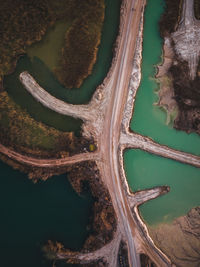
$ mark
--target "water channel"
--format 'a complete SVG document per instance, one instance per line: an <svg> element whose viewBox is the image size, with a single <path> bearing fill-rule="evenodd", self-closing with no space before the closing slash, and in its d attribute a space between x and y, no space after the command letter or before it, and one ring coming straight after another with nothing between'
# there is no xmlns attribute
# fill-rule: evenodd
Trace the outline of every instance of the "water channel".
<svg viewBox="0 0 200 267"><path fill-rule="evenodd" d="M119 18L120 0L113 1L111 0L106 0L105 19L102 31L101 43L99 47L96 64L94 66L92 74L87 78L79 89L75 88L70 90L62 86L57 80L52 71L56 66L59 55L59 50L63 43L65 29L70 26L68 22L58 22L55 26L51 28L40 42L32 46L28 50L28 55L21 57L18 62L14 73L4 78L4 86L8 93L22 108L26 109L31 116L37 120L63 131L76 131L77 135L80 130L81 125L81 121L68 117L60 115L44 107L36 101L33 98L23 87L18 78L20 73L25 70L29 71L30 73L43 88L56 97L73 104L80 104L87 103L90 99L96 88L104 79L110 67L112 59L112 51L114 42L118 32ZM57 38L57 42L53 41Z"/></svg>
<svg viewBox="0 0 200 267"><path fill-rule="evenodd" d="M1 187L0 202L1 218L0 223L1 239L0 244L1 264L5 267L17 266L44 267L51 266L42 257L40 247L48 239L61 241L68 247L75 249L80 248L88 232L86 227L91 209L92 200L90 196L77 196L66 179L66 175L54 177L43 183L35 184L28 180L26 175L12 169L7 165L0 163ZM74 127L75 121L67 121L67 128L62 128L62 124L66 124L66 118L61 119L56 126L58 118L31 98L18 81L18 73L23 70L28 70L44 88L57 97L73 103L87 103L95 88L104 78L109 68L112 56L112 45L116 35L119 19L119 9L120 1L106 0L107 6L106 10L107 14L103 30L102 41L93 74L86 80L81 88L68 91L57 82L51 71L55 63L44 63L45 59L39 58L39 54L31 59L26 56L19 59L16 72L5 78L5 85L9 95L35 118L63 130L76 129L80 128L80 122ZM174 218L186 213L193 206L200 205L200 201L198 189L200 185L200 174L199 169L170 160L151 155L142 151L129 150L125 152L125 166L129 183L133 191L159 185L171 185L171 192L142 206L140 210L145 220L150 224L156 224L162 222L169 222ZM151 137L157 141L180 149L198 154L200 141L199 137L194 134L188 135L182 132L178 132L165 124L166 117L165 113L153 104L157 100L154 91L158 86L152 78L155 72L154 65L161 61L161 40L158 33L158 19L163 10L163 0L148 0L148 4L145 14L144 44L142 70L142 82L138 92L134 116L130 127L135 131Z"/></svg>
<svg viewBox="0 0 200 267"><path fill-rule="evenodd" d="M66 247L77 250L81 248L85 239L89 232L88 225L91 213L92 204L93 200L90 194L79 196L75 193L68 181L66 175L55 176L45 182L34 184L28 179L27 175L21 173L0 162L0 210L1 214L0 227L0 248L1 266L6 267L16 266L17 267L49 267L53 265L45 260L41 252L42 245L48 240L58 240L65 244ZM93 73L86 79L80 89L68 90L59 84L52 72L57 63L57 54L63 40L63 34L69 22L59 22L53 28L48 30L47 34L41 42L31 47L28 51L29 56L24 56L19 59L15 72L4 79L4 85L9 95L34 118L58 129L65 131L76 131L77 135L80 130L81 121L79 121L59 115L45 108L34 100L21 85L18 79L19 73L24 70L28 70L45 89L57 97L64 100L75 104L84 103L89 101L96 87L101 83L107 72L111 63L112 57L112 47L118 31L119 20L120 0L106 0L106 14L102 34L102 39ZM72 266L61 262L56 265L56 267ZM50 61L48 55L53 53ZM57 42L52 43L56 38Z"/></svg>
<svg viewBox="0 0 200 267"><path fill-rule="evenodd" d="M142 151L132 150L125 151L124 159L127 176L130 187L134 191L161 185L169 185L171 189L170 193L157 199L151 201L143 205L140 210L146 222L150 224L156 224L164 222L169 222L177 217L187 213L192 207L200 205L199 189L200 187L200 169L179 163L171 160L152 155ZM166 112L153 104L157 101L156 89L158 91L158 85L153 78L156 72L155 65L161 62L162 46L162 41L159 34L158 25L159 18L163 11L164 5L164 0L148 0L148 4L145 13L143 52L142 71L142 80L137 94L135 107L133 117L131 123L131 129L134 131L150 137L158 142L180 150L200 155L200 139L198 135L194 134L189 134L173 129L171 125L166 125Z"/></svg>

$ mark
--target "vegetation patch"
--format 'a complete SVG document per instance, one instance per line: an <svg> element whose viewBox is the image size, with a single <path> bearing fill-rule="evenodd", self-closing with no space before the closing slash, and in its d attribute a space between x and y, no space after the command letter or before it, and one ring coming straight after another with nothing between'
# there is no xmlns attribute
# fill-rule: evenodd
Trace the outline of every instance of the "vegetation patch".
<svg viewBox="0 0 200 267"><path fill-rule="evenodd" d="M172 66L169 71L173 78L173 83L175 98L179 108L179 115L175 121L175 127L189 132L192 130L200 134L200 89L199 91L200 85L200 78L198 74L194 80L190 80L189 74L189 70L187 62L179 62L179 64Z"/></svg>
<svg viewBox="0 0 200 267"><path fill-rule="evenodd" d="M59 68L57 68L56 73L58 78L62 84L69 88L73 88L74 87L79 88L84 80L92 71L93 66L96 61L98 46L100 44L101 32L102 27L104 18L104 1L88 1L88 7L76 21L73 24L69 30L66 35L64 48L62 52L62 55Z"/></svg>
<svg viewBox="0 0 200 267"><path fill-rule="evenodd" d="M9 97L6 92L0 92L0 137L1 143L14 149L20 152L27 154L31 154L38 157L43 157L41 156L50 157L50 156L57 157L64 157L75 153L86 147L89 147L89 141L82 138L76 138L72 132L62 132L36 121L29 116L27 112L23 110L16 104Z"/></svg>
<svg viewBox="0 0 200 267"><path fill-rule="evenodd" d="M176 28L180 19L181 15L183 0L175 0L177 1L171 0L165 0L165 11L161 17L159 25L160 25L160 33L163 38L175 31Z"/></svg>
<svg viewBox="0 0 200 267"><path fill-rule="evenodd" d="M0 0L1 7L0 12L0 37L1 35L0 52L1 55L0 60L0 78L2 79L3 75L10 73L15 67L16 61L20 54L24 54L27 46L31 45L32 43L40 40L44 34L47 28L53 21L48 10L46 0L42 1L32 0L34 1L18 0L8 0L6 1Z"/></svg>
<svg viewBox="0 0 200 267"><path fill-rule="evenodd" d="M71 29L66 33L65 44L62 53L60 64L61 64L56 73L59 74L58 78L66 87L79 87L83 80L91 71L96 58L97 48L100 42L101 31L104 17L104 0L62 0L58 1L50 0L32 0L28 1L24 0L8 0L6 1L0 0L1 5L0 14L0 34L1 38L0 51L1 56L0 61L0 81L2 81L3 76L13 71L17 60L20 55L26 53L26 48L32 44L40 40L50 26L54 25L56 21L61 21L66 20L72 23Z"/></svg>
<svg viewBox="0 0 200 267"><path fill-rule="evenodd" d="M70 167L69 165L67 172L69 172L68 176L70 182L77 193L81 193L90 190L93 198L94 202L91 218L90 229L90 234L85 242L83 247L82 252L88 252L94 251L102 247L108 243L112 240L116 231L117 225L116 216L108 190L104 186L101 180L100 173L98 168L95 162L89 161L87 162L83 162ZM47 245L43 248L47 258L50 259L57 259L57 253L63 253L67 255L74 255L78 253L65 248L61 243L57 242L48 241ZM80 262L69 257L66 263L71 263L75 264Z"/></svg>

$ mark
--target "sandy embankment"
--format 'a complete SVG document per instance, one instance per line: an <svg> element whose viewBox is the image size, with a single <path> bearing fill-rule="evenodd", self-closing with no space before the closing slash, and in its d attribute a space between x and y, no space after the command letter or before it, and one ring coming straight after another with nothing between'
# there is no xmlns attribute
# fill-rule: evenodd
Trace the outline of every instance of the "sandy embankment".
<svg viewBox="0 0 200 267"><path fill-rule="evenodd" d="M200 266L200 255L199 251L200 245L200 241L199 237L200 235L200 207L197 207L190 210L187 215L179 217L171 223L160 224L156 227L151 227L149 228L151 236L154 240L156 245L160 247L167 255L169 255L172 260L177 266L188 267L195 267Z"/></svg>
<svg viewBox="0 0 200 267"><path fill-rule="evenodd" d="M167 119L166 123L169 124L172 119L172 123L177 115L178 110L177 104L174 98L174 93L171 74L170 76L169 72L168 72L174 61L174 53L173 49L171 45L171 41L168 37L164 39L163 50L163 54L162 58L163 62L159 65L157 67L156 81L159 83L160 89L158 92L158 96L159 98L157 103L155 104L163 108L167 113Z"/></svg>

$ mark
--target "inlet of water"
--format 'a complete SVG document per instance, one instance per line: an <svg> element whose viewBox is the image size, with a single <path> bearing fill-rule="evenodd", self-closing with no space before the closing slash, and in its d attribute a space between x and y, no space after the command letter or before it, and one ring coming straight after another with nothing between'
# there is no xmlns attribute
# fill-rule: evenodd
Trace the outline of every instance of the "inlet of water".
<svg viewBox="0 0 200 267"><path fill-rule="evenodd" d="M81 248L88 234L87 228L91 211L92 200L91 195L78 196L72 188L67 179L67 175L54 176L45 182L41 182L34 184L23 174L0 162L0 209L1 213L0 228L0 246L1 266L8 267L14 266L21 267L29 266L30 267L52 267L51 263L45 260L41 252L42 245L48 240L59 241L66 245L65 246L76 250Z"/></svg>
<svg viewBox="0 0 200 267"><path fill-rule="evenodd" d="M170 193L157 199L151 201L143 205L140 209L142 215L148 224L154 224L171 221L175 218L188 212L192 207L200 205L199 189L200 187L200 169L186 165L167 159L152 155L142 151L133 150L129 150L125 152L124 160L127 177L130 186L133 191L161 185L169 185L171 189ZM164 8L164 0L149 0L145 11L144 34L143 50L142 71L142 80L137 94L133 117L131 123L131 129L136 132L152 138L158 142L180 150L200 155L200 137L196 134L188 134L174 129L170 126L166 125L166 113L154 104L157 100L156 90L158 90L158 85L155 80L154 77L156 71L155 66L161 61L162 47L162 41L159 34L158 22Z"/></svg>

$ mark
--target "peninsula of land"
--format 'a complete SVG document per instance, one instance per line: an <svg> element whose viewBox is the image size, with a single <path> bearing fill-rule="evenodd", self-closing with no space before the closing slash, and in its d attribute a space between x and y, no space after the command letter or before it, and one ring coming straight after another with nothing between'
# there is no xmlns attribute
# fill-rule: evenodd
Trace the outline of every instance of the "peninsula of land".
<svg viewBox="0 0 200 267"><path fill-rule="evenodd" d="M200 167L200 157L159 144L147 137L131 132L129 127L137 91L141 77L142 44L143 36L143 19L146 0L122 0L120 26L111 67L103 82L96 90L88 105L70 105L52 96L43 89L28 72L22 72L19 78L26 89L43 105L60 113L83 119L82 136L87 140L91 140L96 149L83 150L74 155L53 156L49 158L40 158L20 152L5 144L0 144L1 159L13 166L29 174L29 177L35 181L49 178L54 174L69 173L69 178L75 190L80 193L88 184L95 200L93 211L93 217L92 230L81 251L71 251L58 242L48 241L44 249L47 256L54 263L60 260L70 263L80 263L86 266L92 263L97 266L130 266L139 267L142 263L154 266L173 266L174 260L164 253L153 241L145 224L140 215L138 207L145 202L160 196L169 192L170 188L165 185L136 192L131 192L127 182L123 165L123 154L125 149L130 148L141 149L160 156L165 157L198 167Z"/></svg>

